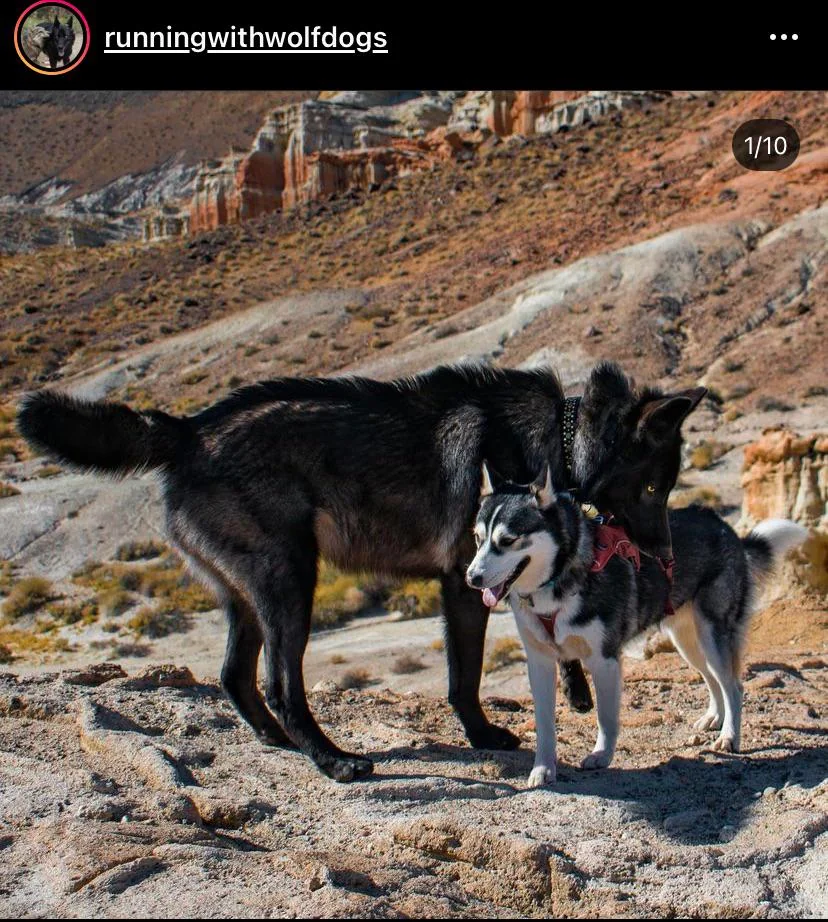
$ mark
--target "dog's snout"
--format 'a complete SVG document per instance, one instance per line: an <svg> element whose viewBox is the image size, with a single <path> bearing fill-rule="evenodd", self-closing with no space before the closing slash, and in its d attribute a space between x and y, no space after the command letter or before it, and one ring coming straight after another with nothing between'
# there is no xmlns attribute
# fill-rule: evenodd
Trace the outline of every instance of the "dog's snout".
<svg viewBox="0 0 828 922"><path fill-rule="evenodd" d="M466 576L466 580L468 585L473 588L481 588L483 583L483 577L479 574L473 573L469 571Z"/></svg>

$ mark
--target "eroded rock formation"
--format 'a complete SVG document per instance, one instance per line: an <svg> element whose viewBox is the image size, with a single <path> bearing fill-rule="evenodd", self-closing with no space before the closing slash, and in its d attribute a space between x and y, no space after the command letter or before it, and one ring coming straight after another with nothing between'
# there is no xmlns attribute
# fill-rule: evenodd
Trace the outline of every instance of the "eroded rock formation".
<svg viewBox="0 0 828 922"><path fill-rule="evenodd" d="M188 213L147 218L145 239L203 231L358 188L370 192L391 176L428 168L442 160L472 155L475 148L493 134L499 136L546 134L598 121L611 112L655 100L658 93L546 91L449 91L437 93L387 92L353 92L327 93L318 99L279 107L268 116L249 151L234 150L224 159L203 162L195 179L194 192Z"/></svg>
<svg viewBox="0 0 828 922"><path fill-rule="evenodd" d="M789 518L807 526L824 530L828 529L828 435L822 433L803 437L787 429L766 429L759 440L745 447L742 485L744 492L742 515L744 525L751 525L766 518Z"/></svg>

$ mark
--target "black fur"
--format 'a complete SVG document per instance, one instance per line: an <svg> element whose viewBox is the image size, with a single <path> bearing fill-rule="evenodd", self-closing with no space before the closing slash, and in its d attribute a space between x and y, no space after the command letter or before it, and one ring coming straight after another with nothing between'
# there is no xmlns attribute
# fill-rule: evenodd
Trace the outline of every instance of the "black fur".
<svg viewBox="0 0 828 922"><path fill-rule="evenodd" d="M192 431L189 422L158 411L138 413L121 404L85 401L60 393L44 391L25 397L18 412L17 424L21 435L36 449L49 453L59 461L91 471L104 472L121 476L147 469L156 469L179 465L192 439Z"/></svg>
<svg viewBox="0 0 828 922"><path fill-rule="evenodd" d="M196 416L181 421L160 413L135 413L120 405L92 404L44 393L26 399L20 413L20 431L35 445L81 467L117 473L144 468L162 468L169 535L197 571L214 587L226 610L231 630L222 678L229 697L262 740L280 745L294 743L332 777L345 781L371 771L371 761L340 751L321 731L307 707L302 675L319 554L343 567L403 575L433 576L442 579L449 671L449 696L473 746L504 749L519 745L515 735L488 722L478 699L488 609L464 581L465 568L475 553L471 533L478 502L483 458L512 480L524 482L547 464L556 483L567 483L560 423L564 397L557 377L549 370L523 371L473 367L440 367L426 374L387 383L358 378L276 380L245 388ZM598 451L603 463L588 468L597 479L609 465L620 480L619 497L624 498L626 440L640 437L639 420L656 396L637 397L621 371L607 364L596 373L618 390L594 425L587 414L579 423L582 466L586 444ZM589 688L578 663L561 667L571 700L580 710L591 707ZM265 703L255 683L258 657L263 647L267 668ZM650 445L650 464L659 467L660 437ZM630 533L639 528L633 501L627 503Z"/></svg>
<svg viewBox="0 0 828 922"><path fill-rule="evenodd" d="M57 69L58 61L62 61L63 67L70 65L75 39L75 33L73 27L73 19L70 15L65 23L61 23L57 15L49 28L49 33L43 43L42 50L49 57L51 69Z"/></svg>

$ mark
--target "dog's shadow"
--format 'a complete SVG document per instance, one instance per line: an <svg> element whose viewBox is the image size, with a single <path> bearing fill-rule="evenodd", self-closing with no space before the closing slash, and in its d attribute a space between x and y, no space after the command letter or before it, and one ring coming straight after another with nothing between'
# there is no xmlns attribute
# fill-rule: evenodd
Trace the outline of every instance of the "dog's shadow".
<svg viewBox="0 0 828 922"><path fill-rule="evenodd" d="M779 793L786 785L809 789L822 784L828 775L828 749L821 747L774 756L773 745L731 756L702 750L698 757L673 756L666 763L646 768L613 767L602 770L583 770L559 763L557 781L547 789L526 789L526 780L533 764L532 751L484 752L456 746L434 744L423 749L400 747L370 754L377 761L377 771L369 785L380 785L373 795L381 799L432 800L495 799L549 793L550 808L554 808L554 794L592 796L623 803L629 821L643 820L677 842L690 845L721 843L736 835L763 797L786 797ZM427 768L429 760L489 766L500 778L447 775L436 764L432 773ZM383 763L394 760L409 761L426 758L424 770L416 774L384 773ZM442 778L446 784L435 789L434 777Z"/></svg>

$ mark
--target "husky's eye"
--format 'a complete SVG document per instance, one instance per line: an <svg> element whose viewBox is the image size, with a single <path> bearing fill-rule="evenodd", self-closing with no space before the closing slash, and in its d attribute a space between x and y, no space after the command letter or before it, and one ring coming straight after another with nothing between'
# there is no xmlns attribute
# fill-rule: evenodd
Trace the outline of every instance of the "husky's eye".
<svg viewBox="0 0 828 922"><path fill-rule="evenodd" d="M649 494L654 494L656 490L656 485L652 482L651 482L647 484L646 489Z"/></svg>
<svg viewBox="0 0 828 922"><path fill-rule="evenodd" d="M514 544L517 538L506 536L501 536L498 543L502 547L508 547Z"/></svg>

